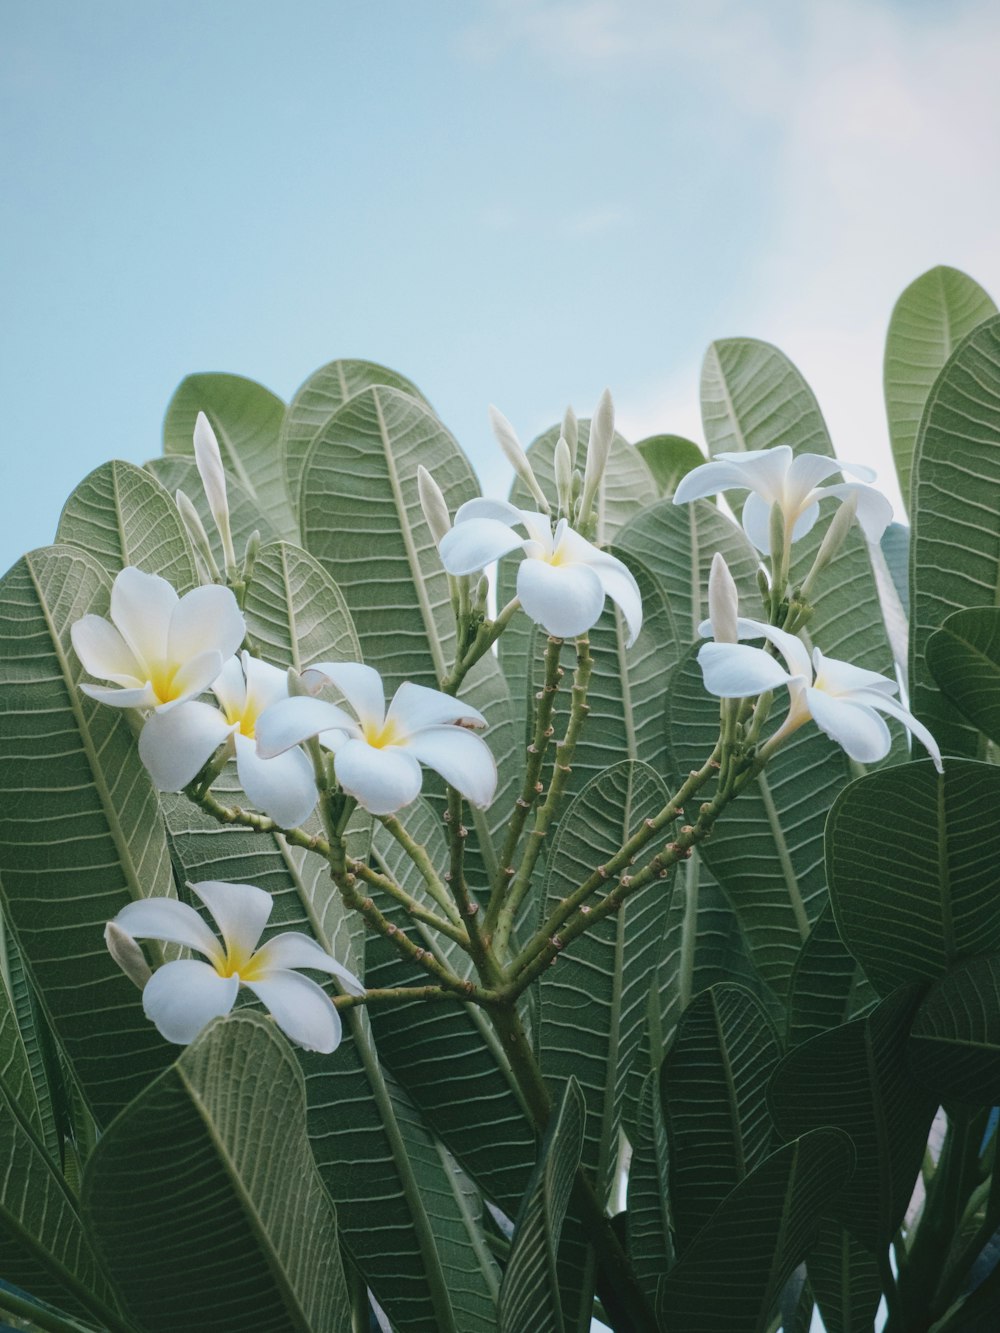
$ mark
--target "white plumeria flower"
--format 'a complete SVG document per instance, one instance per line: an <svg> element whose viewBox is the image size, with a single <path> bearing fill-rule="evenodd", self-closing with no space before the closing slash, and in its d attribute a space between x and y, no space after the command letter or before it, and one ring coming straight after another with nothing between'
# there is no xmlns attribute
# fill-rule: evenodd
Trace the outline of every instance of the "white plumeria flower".
<svg viewBox="0 0 1000 1333"><path fill-rule="evenodd" d="M456 513L454 525L440 542L440 556L445 569L454 576L478 572L497 559L519 548L526 554L517 571L517 595L526 614L555 638L573 638L591 629L600 618L607 596L620 607L628 626L630 647L642 626L641 592L625 563L594 546L561 519L553 532L548 515L518 509L507 502L478 498L464 503ZM527 539L514 529L516 524L527 532Z"/></svg>
<svg viewBox="0 0 1000 1333"><path fill-rule="evenodd" d="M288 695L287 673L244 652L241 658L230 657L211 687L221 707L194 700L168 712L154 713L145 723L139 739L139 754L159 791L178 791L185 787L219 748L232 736L240 784L250 801L286 829L302 823L314 809L317 795L312 765L306 755L297 748L269 760L258 756L255 730L260 713Z"/></svg>
<svg viewBox="0 0 1000 1333"><path fill-rule="evenodd" d="M71 630L73 647L88 674L113 682L115 688L82 684L82 691L98 701L118 707L152 709L161 714L202 693L218 677L224 662L238 650L247 629L232 590L219 586L202 586L182 596L164 579L128 566L115 577L111 595L110 620L90 613L74 623Z"/></svg>
<svg viewBox="0 0 1000 1333"><path fill-rule="evenodd" d="M486 719L476 709L442 692L410 682L400 684L386 712L383 683L377 670L359 663L318 663L303 674L306 681L318 688L328 679L353 708L355 717L338 706L315 697L297 696L275 703L261 715L256 726L258 753L263 757L278 755L316 735L334 752L335 775L341 787L365 809L375 815L390 815L412 802L420 792L422 782L421 763L433 769L475 806L486 807L492 802L497 780L496 764L488 745L468 728L486 726Z"/></svg>
<svg viewBox="0 0 1000 1333"><path fill-rule="evenodd" d="M850 495L857 495L857 517L869 542L878 542L892 518L892 506L884 496L864 483L874 480L876 474L872 469L809 452L795 456L788 445L780 445L765 450L725 453L685 474L674 493L674 504L681 504L731 489L749 489L742 513L743 528L752 543L760 552L769 552L772 507L779 506L783 519L786 545L808 534L818 519L820 501L827 498L845 499ZM818 484L839 472L861 477L861 482L846 482L830 486Z"/></svg>
<svg viewBox="0 0 1000 1333"><path fill-rule="evenodd" d="M184 959L167 962L155 971L143 988L143 1009L165 1040L182 1045L190 1044L208 1022L231 1011L240 985L246 985L267 1008L290 1041L309 1050L330 1054L341 1041L341 1021L332 1001L319 985L293 969L319 970L339 978L348 994L365 994L359 979L330 956L315 940L297 931L280 934L256 948L274 905L271 895L255 886L209 881L190 885L215 920L222 934L222 945L195 909L171 898L149 898L126 905L112 923L131 937L167 942L191 948L208 960Z"/></svg>
<svg viewBox="0 0 1000 1333"><path fill-rule="evenodd" d="M768 653L743 643L711 642L703 644L697 655L707 692L722 698L750 698L787 684L790 696L789 713L768 744L776 745L811 719L854 760L868 764L884 758L891 746L891 736L880 712L895 718L918 739L931 756L938 771L943 772L940 750L930 732L893 696L898 692L896 683L875 672L825 656L814 647L811 660L805 644L796 636L761 622L741 618L737 621L740 638L766 638L778 649L787 666L787 671ZM703 636L713 631L710 620L698 627Z"/></svg>

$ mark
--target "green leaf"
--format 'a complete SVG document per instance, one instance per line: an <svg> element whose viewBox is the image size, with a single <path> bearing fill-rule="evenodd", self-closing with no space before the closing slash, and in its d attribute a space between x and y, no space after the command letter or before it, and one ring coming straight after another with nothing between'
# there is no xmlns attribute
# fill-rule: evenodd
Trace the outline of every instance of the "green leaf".
<svg viewBox="0 0 1000 1333"><path fill-rule="evenodd" d="M790 445L795 452L832 453L826 426L812 390L789 359L775 346L755 339L735 338L713 342L707 350L702 367L701 386L702 421L712 457L722 452L756 451L779 445Z"/></svg>
<svg viewBox="0 0 1000 1333"><path fill-rule="evenodd" d="M298 530L286 485L279 437L286 407L281 399L255 381L225 373L203 373L188 375L177 388L167 408L163 430L164 455L193 456L193 433L198 411L203 411L214 429L227 475L231 475L255 502L279 537L297 540Z"/></svg>
<svg viewBox="0 0 1000 1333"><path fill-rule="evenodd" d="M93 1152L84 1181L83 1208L111 1271L139 1321L150 1330L207 1327L217 1330L316 1330L349 1333L352 1321L339 1250L335 1213L312 1159L305 1130L303 1078L289 1049L268 1019L246 1013L215 1021L114 1122Z"/></svg>
<svg viewBox="0 0 1000 1333"><path fill-rule="evenodd" d="M1000 599L1000 555L995 536L1000 513L1000 453L996 443L1000 433L1000 316L980 325L958 345L934 383L918 430L911 497L914 511L911 550L910 704L914 713L931 729L943 753L975 756L979 752L980 736L939 692L925 658L928 638L955 610L996 605Z"/></svg>
<svg viewBox="0 0 1000 1333"><path fill-rule="evenodd" d="M72 1314L91 1316L117 1330L123 1325L115 1312L117 1301L80 1218L77 1203L57 1165L25 1115L21 1103L9 1094L5 1079L0 1085L0 1158L5 1163L3 1189L0 1193L0 1269L5 1279Z"/></svg>
<svg viewBox="0 0 1000 1333"><path fill-rule="evenodd" d="M918 1008L910 1034L909 1055L912 1071L939 1099L980 1106L992 1106L1000 1102L1000 956L978 957L953 969L933 985Z"/></svg>
<svg viewBox="0 0 1000 1333"><path fill-rule="evenodd" d="M668 1147L657 1076L651 1072L643 1082L638 1102L638 1114L632 1156L628 1171L627 1224L628 1253L636 1279L652 1305L655 1301L659 1278L666 1273L674 1258L669 1210Z"/></svg>
<svg viewBox="0 0 1000 1333"><path fill-rule="evenodd" d="M792 975L787 1011L788 1045L795 1046L852 1018L877 998L855 960L842 941L829 903L827 903L802 947Z"/></svg>
<svg viewBox="0 0 1000 1333"><path fill-rule="evenodd" d="M277 542L262 546L244 604L248 633L259 656L279 667L293 666L298 670L318 661L361 661L361 648L347 604L340 590L318 562L298 547L286 542Z"/></svg>
<svg viewBox="0 0 1000 1333"><path fill-rule="evenodd" d="M922 1160L930 1125L939 1102L922 1090L908 1071L906 1056L907 1035L915 1006L913 990L903 988L867 1015L813 1038L787 1055L774 1072L767 1097L778 1132L787 1138L832 1124L849 1135L856 1151L856 1169L848 1187L834 1206L819 1210L844 1224L869 1250L888 1245L903 1218Z"/></svg>
<svg viewBox="0 0 1000 1333"><path fill-rule="evenodd" d="M810 1283L827 1333L873 1333L875 1317L882 1294L882 1286L875 1257L867 1250L844 1228L835 1222L827 1221L821 1225L818 1238L806 1261Z"/></svg>
<svg viewBox="0 0 1000 1333"><path fill-rule="evenodd" d="M54 1161L59 1161L60 1144L42 1041L52 1039L41 1031L42 1020L13 934L0 913L0 930L2 934L2 957L0 961L0 1084L17 1107L32 1132L39 1138Z"/></svg>
<svg viewBox="0 0 1000 1333"><path fill-rule="evenodd" d="M946 618L941 628L930 635L926 645L926 664L940 690L969 722L994 741L1000 741L1000 609L984 606L956 612Z"/></svg>
<svg viewBox="0 0 1000 1333"><path fill-rule="evenodd" d="M700 853L721 885L739 919L752 962L760 977L780 996L784 996L801 947L827 898L823 861L823 836L827 813L848 778L848 761L839 748L811 725L794 733L775 755L765 771L726 809ZM691 650L671 676L667 720L675 779L702 765L710 754L719 735L719 702L704 691L701 671ZM774 712L779 720L784 711L779 695ZM707 799L707 787L698 798Z"/></svg>
<svg viewBox="0 0 1000 1333"><path fill-rule="evenodd" d="M625 901L621 909L580 936L539 979L538 1060L549 1087L558 1089L572 1080L580 1087L587 1113L581 1160L601 1200L607 1198L617 1158L619 1129L626 1079L641 1042L648 993L658 960L670 897L670 882L657 880ZM547 916L648 819L662 810L670 795L653 770L635 761L623 761L591 780L570 805L555 834L549 856L544 911ZM593 1258L586 1250L582 1229L575 1223L568 1227L561 1257L564 1314L568 1328L589 1327L589 1310L592 1298Z"/></svg>
<svg viewBox="0 0 1000 1333"><path fill-rule="evenodd" d="M976 282L961 271L945 266L938 266L921 275L905 289L896 302L889 322L884 363L884 391L891 443L904 505L909 503L914 452L919 423L934 380L957 345L979 324L998 312L993 300Z"/></svg>
<svg viewBox="0 0 1000 1333"><path fill-rule="evenodd" d="M582 1147L586 1112L583 1096L574 1078L570 1078L552 1115L541 1146L538 1163L523 1200L515 1226L511 1252L500 1291L499 1312L499 1333L523 1333L529 1327L538 1333L563 1333L557 1262L559 1242Z"/></svg>
<svg viewBox="0 0 1000 1333"><path fill-rule="evenodd" d="M281 429L281 446L289 492L294 504L298 504L302 474L308 452L319 431L336 411L349 399L375 385L392 388L422 402L427 402L415 385L398 373L371 362L356 360L334 360L311 374L296 392L285 413Z"/></svg>
<svg viewBox="0 0 1000 1333"><path fill-rule="evenodd" d="M648 466L657 484L661 496L671 496L683 476L706 461L704 454L698 445L685 437L669 434L660 434L638 441L635 446Z"/></svg>
<svg viewBox="0 0 1000 1333"><path fill-rule="evenodd" d="M732 1191L663 1282L657 1309L663 1327L694 1333L761 1333L768 1327L773 1308L789 1276L807 1254L816 1237L821 1209L849 1178L852 1162L850 1139L835 1129L822 1129L806 1134L774 1152Z"/></svg>
<svg viewBox="0 0 1000 1333"><path fill-rule="evenodd" d="M169 1049L135 1003L135 992L104 948L103 927L129 900L173 893L171 867L156 795L139 760L129 723L121 711L97 703L78 691L81 670L70 644L70 624L85 613L107 614L111 581L95 558L72 546L56 546L33 552L16 564L0 583L0 680L7 704L0 717L0 890L44 1009L74 1068L95 1117L102 1123L128 1102L169 1059Z"/></svg>
<svg viewBox="0 0 1000 1333"><path fill-rule="evenodd" d="M939 978L961 959L1000 950L1000 903L996 891L995 865L1000 854L1000 770L972 760L948 760L943 777L925 760L871 774L853 783L841 794L830 813L827 840L827 873L834 913L841 936L879 994L885 995L906 982Z"/></svg>
<svg viewBox="0 0 1000 1333"><path fill-rule="evenodd" d="M158 481L143 469L126 462L111 461L91 472L73 491L62 510L56 540L82 548L94 556L112 577L128 565L162 576L182 594L198 584L191 548L174 502Z"/></svg>
<svg viewBox="0 0 1000 1333"><path fill-rule="evenodd" d="M660 1068L660 1092L669 1147L671 1215L678 1249L683 1253L723 1200L766 1156L773 1136L765 1099L767 1081L780 1056L780 1046L764 1007L747 989L731 983L721 983L698 995L683 1013L670 1048Z"/></svg>
<svg viewBox="0 0 1000 1333"><path fill-rule="evenodd" d="M220 538L194 459L173 455L152 459L144 464L144 470L151 473L173 499L178 490L182 490L194 506L202 522L216 563L220 570L224 570L225 560ZM230 513L230 527L237 559L242 559L251 533L259 532L263 543L276 539L276 532L256 501L232 476L227 475L227 495Z"/></svg>

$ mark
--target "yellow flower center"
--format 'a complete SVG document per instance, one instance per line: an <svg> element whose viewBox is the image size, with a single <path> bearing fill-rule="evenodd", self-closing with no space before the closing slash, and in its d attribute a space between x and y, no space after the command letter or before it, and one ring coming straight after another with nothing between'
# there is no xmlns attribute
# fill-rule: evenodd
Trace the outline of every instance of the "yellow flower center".
<svg viewBox="0 0 1000 1333"><path fill-rule="evenodd" d="M397 726L392 720L387 720L379 725L372 723L363 723L361 728L364 740L373 748L380 749L397 744L402 739L402 735Z"/></svg>
<svg viewBox="0 0 1000 1333"><path fill-rule="evenodd" d="M256 953L248 955L227 946L225 958L221 965L216 965L216 971L221 977L228 978L235 975L243 982L251 982L264 979Z"/></svg>
<svg viewBox="0 0 1000 1333"><path fill-rule="evenodd" d="M150 678L150 683L157 698L161 703L170 702L178 698L182 691L175 681L181 664L158 663L152 670Z"/></svg>
<svg viewBox="0 0 1000 1333"><path fill-rule="evenodd" d="M249 694L242 708L226 706L222 710L228 724L237 727L240 733L246 738L255 739L255 725L262 708Z"/></svg>

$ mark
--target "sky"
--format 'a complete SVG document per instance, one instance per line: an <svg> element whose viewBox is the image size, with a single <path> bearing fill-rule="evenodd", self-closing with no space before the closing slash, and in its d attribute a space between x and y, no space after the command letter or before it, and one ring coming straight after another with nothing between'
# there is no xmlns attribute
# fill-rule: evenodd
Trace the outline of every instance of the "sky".
<svg viewBox="0 0 1000 1333"><path fill-rule="evenodd" d="M394 367L417 383L470 454L489 493L503 493L510 475L488 433L487 405L497 403L527 442L570 404L585 416L608 385L629 439L664 430L701 439L697 376L711 339L747 335L777 343L816 389L841 457L890 470L881 393L882 344L893 301L915 276L939 262L963 268L1000 298L1000 255L997 251L1000 9L994 2L703 0L697 5L637 0L301 0L280 6L258 0L100 0L5 0L0 15L3 345L0 366L6 425L0 498L0 571L27 549L51 541L65 495L92 469L113 456L141 462L159 452L162 415L176 384L190 371L225 370L259 380L287 400L312 370L334 357L364 357Z"/></svg>

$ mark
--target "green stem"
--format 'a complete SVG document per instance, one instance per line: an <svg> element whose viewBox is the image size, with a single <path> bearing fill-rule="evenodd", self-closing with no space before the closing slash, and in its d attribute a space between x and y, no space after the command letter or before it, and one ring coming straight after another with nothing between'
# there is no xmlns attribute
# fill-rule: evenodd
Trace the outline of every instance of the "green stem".
<svg viewBox="0 0 1000 1333"><path fill-rule="evenodd" d="M521 605L516 596L501 610L494 621L485 620L479 625L469 644L461 648L457 659L451 671L439 680L440 690L451 695L456 694L469 671L491 648L503 632ZM466 611L459 617L460 621L468 615ZM462 635L460 627L459 641L461 645Z"/></svg>
<svg viewBox="0 0 1000 1333"><path fill-rule="evenodd" d="M498 978L499 974L482 934L478 920L479 904L470 891L464 873L464 850L468 831L463 822L463 802L461 794L450 784L447 789L448 809L446 816L450 856L449 883L460 917L465 921L468 933L468 949L480 975L485 980L491 981Z"/></svg>
<svg viewBox="0 0 1000 1333"><path fill-rule="evenodd" d="M414 840L396 815L380 816L380 822L403 849L418 870L430 895L455 926L462 926L462 921L446 888L434 867L425 847Z"/></svg>
<svg viewBox="0 0 1000 1333"><path fill-rule="evenodd" d="M384 1002L406 1002L416 999L432 1002L442 1000L465 1002L468 997L439 986L428 985L416 987L376 988L366 990L363 995L337 995L332 998L334 1005L338 1010L342 1010ZM480 995L480 1003L485 1004L495 1000L494 992L483 990Z"/></svg>

